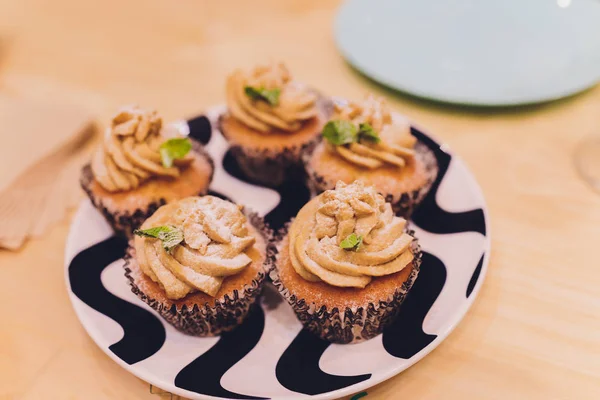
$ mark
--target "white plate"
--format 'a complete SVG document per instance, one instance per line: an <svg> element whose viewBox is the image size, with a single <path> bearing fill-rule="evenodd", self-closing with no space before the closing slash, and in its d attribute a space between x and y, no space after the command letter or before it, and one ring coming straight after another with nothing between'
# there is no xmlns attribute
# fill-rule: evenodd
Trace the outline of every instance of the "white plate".
<svg viewBox="0 0 600 400"><path fill-rule="evenodd" d="M573 94L588 88L600 80L600 1L593 0L378 0L349 0L340 9L335 26L335 35L338 47L344 57L361 72L385 85L420 97L455 103L491 106L514 105L552 100Z"/></svg>
<svg viewBox="0 0 600 400"><path fill-rule="evenodd" d="M439 176L431 192L413 218L413 225L424 252L421 272L402 308L397 322L378 337L356 345L329 344L305 332L289 307L271 287L267 288L261 304L239 328L220 337L202 338L187 336L177 331L131 292L122 267L125 241L115 237L103 218L88 201L83 202L75 216L67 242L65 268L67 288L75 311L86 331L103 351L126 370L161 389L193 399L236 398L273 398L282 399L301 398L332 399L358 392L393 376L415 363L435 348L456 326L474 300L486 273L490 247L489 228L485 203L479 187L461 160L420 131L413 129L414 133L435 152L440 168ZM204 117L198 117L183 124L193 137L200 139L214 158L216 167L212 190L254 209L275 225L282 225L308 198L308 191L301 183L287 184L274 191L244 182L227 152L227 144L219 132L211 128L222 108L214 108Z"/></svg>

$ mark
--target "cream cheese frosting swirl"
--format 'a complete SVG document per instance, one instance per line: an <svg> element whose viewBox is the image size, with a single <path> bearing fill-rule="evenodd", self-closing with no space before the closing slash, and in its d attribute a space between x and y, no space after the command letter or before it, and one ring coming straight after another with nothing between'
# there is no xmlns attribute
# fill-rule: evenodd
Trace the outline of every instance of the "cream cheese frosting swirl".
<svg viewBox="0 0 600 400"><path fill-rule="evenodd" d="M369 95L363 102L347 101L335 103L335 113L333 119L350 121L357 125L364 123L368 123L378 135L380 140L378 143L368 140L360 140L349 145L337 146L329 145L329 149L347 161L357 166L372 169L388 166L400 168L406 166L406 160L415 154L413 149L417 139L411 135L409 125L393 121L390 111L383 99Z"/></svg>
<svg viewBox="0 0 600 400"><path fill-rule="evenodd" d="M256 67L250 71L236 70L228 77L226 87L226 98L229 111L233 117L254 130L267 134L274 131L294 132L299 130L304 122L318 115L317 102L317 95L306 86L294 81L285 65L281 63L275 63L269 65ZM276 89L280 91L277 104L272 105L265 101L258 99L253 99L244 92L247 87L270 90Z"/></svg>
<svg viewBox="0 0 600 400"><path fill-rule="evenodd" d="M200 291L214 297L218 292L225 278L240 272L253 261L246 252L255 244L255 237L250 234L247 225L247 219L238 206L232 203L213 196L191 197L160 207L141 227L143 231L155 227L168 226L183 233L183 240L169 251L164 248L160 239L135 235L134 242L137 261L142 271L165 290L167 297L171 299L179 299L193 292Z"/></svg>
<svg viewBox="0 0 600 400"><path fill-rule="evenodd" d="M372 187L366 187L360 180L348 185L340 181L336 185L335 190L329 190L312 200L303 207L290 227L289 236L289 252L292 265L295 271L307 281L323 281L332 286L364 288L374 277L392 274L400 271L414 260L410 247L413 237L403 232L407 221L395 216L389 203ZM343 249L341 243L351 235L362 239L362 243L353 249Z"/></svg>
<svg viewBox="0 0 600 400"><path fill-rule="evenodd" d="M176 160L174 165L170 167L163 167L160 152L160 146L168 139L164 134L161 117L154 111L146 111L134 106L123 107L112 120L111 127L106 130L103 142L92 158L91 168L95 179L104 189L110 192L126 191L134 189L153 177L167 177L174 178L179 176L181 167L189 164L192 160L191 153L184 158Z"/></svg>

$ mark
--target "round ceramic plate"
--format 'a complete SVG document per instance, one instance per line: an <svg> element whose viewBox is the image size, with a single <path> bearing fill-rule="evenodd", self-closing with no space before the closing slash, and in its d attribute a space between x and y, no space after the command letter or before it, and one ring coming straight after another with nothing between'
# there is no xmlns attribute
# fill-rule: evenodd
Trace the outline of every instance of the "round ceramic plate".
<svg viewBox="0 0 600 400"><path fill-rule="evenodd" d="M600 1L594 0L443 0L348 0L340 9L335 25L335 36L339 50L348 62L366 75L387 86L425 98L454 103L491 106L516 105L552 100L574 94L591 86L600 80Z"/></svg>
<svg viewBox="0 0 600 400"><path fill-rule="evenodd" d="M115 236L99 212L87 201L83 202L75 216L67 242L65 267L67 288L76 313L87 332L104 352L125 369L147 382L164 390L193 399L231 398L236 399L274 398L279 399L306 398L331 399L353 394L398 374L432 351L456 326L473 302L485 276L490 249L489 228L485 203L478 185L461 160L420 130L413 128L413 134L433 150L439 165L439 174L430 193L412 219L412 223L423 249L423 262L419 276L402 306L398 319L381 335L360 344L348 345L330 344L304 331L291 309L270 285L265 291L260 303L238 329L219 337L205 338L187 336L174 329L132 293L122 267L126 241ZM214 108L205 115L181 123L182 128L205 144L214 159L216 168L211 192L246 205L263 215L274 228L280 227L294 215L311 196L302 182L293 182L271 189L251 184L240 173L215 123L222 108Z"/></svg>

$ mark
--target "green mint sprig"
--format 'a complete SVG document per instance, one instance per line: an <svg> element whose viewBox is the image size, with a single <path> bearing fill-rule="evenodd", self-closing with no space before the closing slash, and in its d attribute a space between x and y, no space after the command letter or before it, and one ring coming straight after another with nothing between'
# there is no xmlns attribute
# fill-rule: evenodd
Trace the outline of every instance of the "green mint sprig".
<svg viewBox="0 0 600 400"><path fill-rule="evenodd" d="M192 148L192 144L189 138L172 138L162 143L159 149L160 154L163 166L167 168L172 167L174 159L181 159L185 157Z"/></svg>
<svg viewBox="0 0 600 400"><path fill-rule="evenodd" d="M381 140L378 134L369 123L361 123L358 127L350 121L344 120L331 120L323 127L322 136L332 144L338 146L358 142L364 139L378 144Z"/></svg>
<svg viewBox="0 0 600 400"><path fill-rule="evenodd" d="M175 227L171 226L159 226L143 230L135 229L133 233L138 236L155 238L161 240L164 249L169 252L176 246L180 244L184 239L183 235L183 231Z"/></svg>
<svg viewBox="0 0 600 400"><path fill-rule="evenodd" d="M359 139L363 139L374 142L375 143L379 143L381 140L378 134L369 123L361 123L359 126L359 131L358 133Z"/></svg>
<svg viewBox="0 0 600 400"><path fill-rule="evenodd" d="M252 99L257 100L266 101L269 105L273 106L277 106L279 103L279 97L282 91L278 88L271 89L259 88L250 86L246 86L244 89L246 95Z"/></svg>
<svg viewBox="0 0 600 400"><path fill-rule="evenodd" d="M352 122L345 120L332 120L327 123L324 127L321 135L331 143L338 146L352 143L357 141L358 131L357 127Z"/></svg>
<svg viewBox="0 0 600 400"><path fill-rule="evenodd" d="M345 239L340 242L340 247L345 250L358 251L362 243L363 239L364 238L360 235L356 235L356 233L352 233L345 238Z"/></svg>

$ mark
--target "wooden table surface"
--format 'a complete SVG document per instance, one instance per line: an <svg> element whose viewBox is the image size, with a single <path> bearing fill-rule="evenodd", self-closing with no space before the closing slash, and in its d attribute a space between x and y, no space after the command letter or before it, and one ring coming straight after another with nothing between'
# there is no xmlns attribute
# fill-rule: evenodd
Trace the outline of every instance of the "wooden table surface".
<svg viewBox="0 0 600 400"><path fill-rule="evenodd" d="M430 104L385 90L353 72L336 52L332 37L332 19L339 1L275 0L236 1L194 0L0 0L0 35L7 44L0 66L0 92L31 98L78 102L105 120L119 105L134 102L159 109L168 119L195 115L211 104L224 101L224 79L231 68L267 60L285 60L298 78L311 83L326 93L356 98L368 91L389 96L392 106L447 142L467 162L483 189L491 214L492 252L488 275L477 300L457 329L431 355L400 375L367 391L371 399L600 399L600 262L594 252L600 244L600 197L579 179L572 165L572 152L584 136L600 132L600 87L562 101L544 105L502 110L472 109ZM156 399L146 384L121 368L98 349L80 325L69 302L64 283L63 251L70 221L63 221L43 238L31 241L20 253L0 252L0 399Z"/></svg>

